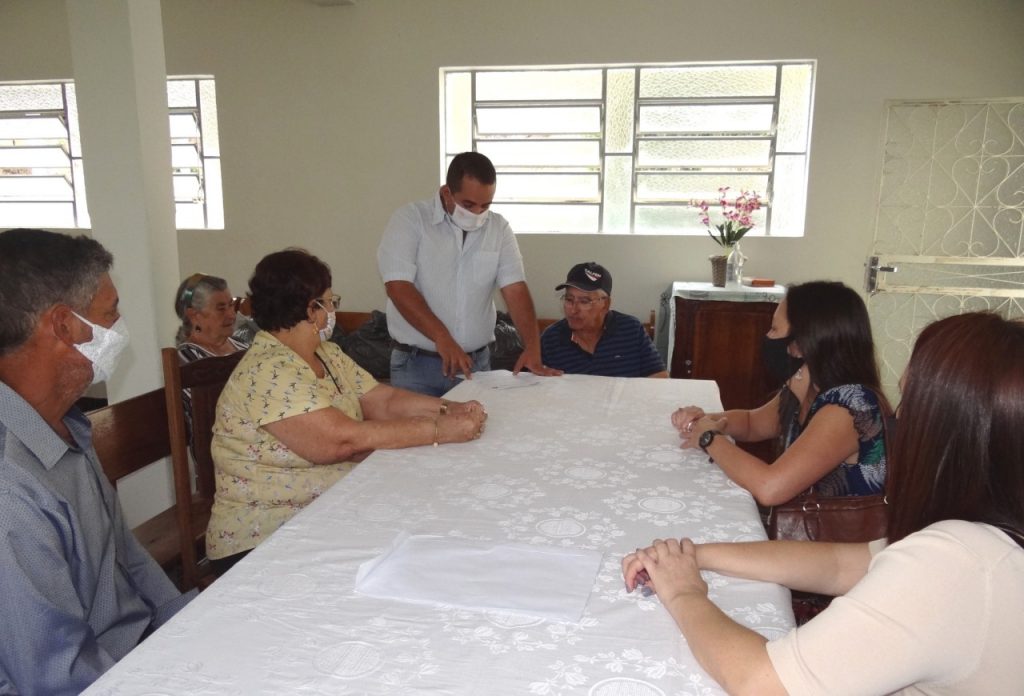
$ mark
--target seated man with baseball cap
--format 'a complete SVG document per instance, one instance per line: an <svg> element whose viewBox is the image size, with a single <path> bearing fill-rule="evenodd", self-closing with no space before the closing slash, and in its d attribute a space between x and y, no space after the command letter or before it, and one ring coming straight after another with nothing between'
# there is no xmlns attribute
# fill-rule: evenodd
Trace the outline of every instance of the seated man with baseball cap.
<svg viewBox="0 0 1024 696"><path fill-rule="evenodd" d="M668 377L665 365L639 320L634 317L610 309L612 282L611 274L597 262L584 262L576 265L570 270L564 283L557 286L555 290L565 290L562 298L565 318L549 326L541 336L542 364L570 373L620 377Z"/></svg>

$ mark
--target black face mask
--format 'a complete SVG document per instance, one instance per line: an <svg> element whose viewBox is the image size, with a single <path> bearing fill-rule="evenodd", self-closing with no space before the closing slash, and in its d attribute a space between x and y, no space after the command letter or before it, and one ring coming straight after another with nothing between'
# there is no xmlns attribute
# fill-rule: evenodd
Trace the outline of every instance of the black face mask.
<svg viewBox="0 0 1024 696"><path fill-rule="evenodd" d="M773 379L780 383L784 382L792 376L804 363L804 359L791 356L788 352L788 346L791 341L790 337L777 338L773 339L766 336L762 339L762 362Z"/></svg>

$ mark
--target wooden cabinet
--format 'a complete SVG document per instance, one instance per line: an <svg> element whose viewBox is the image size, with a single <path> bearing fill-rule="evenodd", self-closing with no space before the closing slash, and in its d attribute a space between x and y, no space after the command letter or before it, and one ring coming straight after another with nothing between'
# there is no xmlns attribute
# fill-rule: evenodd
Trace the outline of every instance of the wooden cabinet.
<svg viewBox="0 0 1024 696"><path fill-rule="evenodd" d="M752 408L762 405L780 385L772 381L763 366L761 356L761 341L771 325L772 316L777 306L775 302L750 302L699 300L675 296L675 328L670 375L675 378L710 379L718 383L724 409Z"/></svg>

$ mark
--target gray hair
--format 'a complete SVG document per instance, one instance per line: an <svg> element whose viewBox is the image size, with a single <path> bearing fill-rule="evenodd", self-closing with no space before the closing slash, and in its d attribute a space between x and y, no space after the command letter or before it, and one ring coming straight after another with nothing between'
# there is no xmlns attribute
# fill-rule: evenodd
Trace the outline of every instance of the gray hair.
<svg viewBox="0 0 1024 696"><path fill-rule="evenodd" d="M43 230L19 228L0 233L0 356L10 353L24 344L32 334L42 313L54 305L63 303L82 316L87 312L98 289L101 277L111 269L114 258L99 242L83 235L73 236Z"/></svg>
<svg viewBox="0 0 1024 696"><path fill-rule="evenodd" d="M194 327L187 314L186 310L190 307L201 311L205 309L212 294L228 290L227 282L222 278L201 273L197 273L188 277L180 284L175 297L175 312L182 322L176 334L176 343L180 345L189 340Z"/></svg>

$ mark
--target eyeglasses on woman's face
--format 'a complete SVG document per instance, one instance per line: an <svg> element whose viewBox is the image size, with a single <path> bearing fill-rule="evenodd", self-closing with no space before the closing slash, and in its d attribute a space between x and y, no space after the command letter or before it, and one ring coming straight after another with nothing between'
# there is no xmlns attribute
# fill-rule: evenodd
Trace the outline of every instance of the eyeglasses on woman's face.
<svg viewBox="0 0 1024 696"><path fill-rule="evenodd" d="M328 312L328 307L332 308L335 311L340 311L341 299L339 295L334 294L328 297L323 297L314 301L318 306Z"/></svg>

